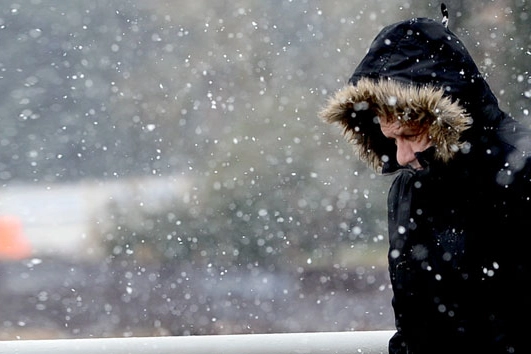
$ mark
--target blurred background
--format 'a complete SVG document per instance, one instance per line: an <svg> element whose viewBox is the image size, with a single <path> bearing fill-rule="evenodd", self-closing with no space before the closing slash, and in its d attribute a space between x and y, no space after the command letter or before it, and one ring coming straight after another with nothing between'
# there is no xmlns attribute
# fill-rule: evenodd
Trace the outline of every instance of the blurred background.
<svg viewBox="0 0 531 354"><path fill-rule="evenodd" d="M341 136L339 128L320 123L317 114L329 95L344 85L377 33L384 25L417 16L441 19L440 2L425 1L245 0L218 1L120 0L66 1L56 0L0 1L0 302L0 340L25 339L221 334L393 329L391 299L386 264L386 193L392 177L376 175L357 160L357 155ZM479 1L447 0L451 29L463 40L498 97L502 108L529 124L531 23L528 0Z"/></svg>

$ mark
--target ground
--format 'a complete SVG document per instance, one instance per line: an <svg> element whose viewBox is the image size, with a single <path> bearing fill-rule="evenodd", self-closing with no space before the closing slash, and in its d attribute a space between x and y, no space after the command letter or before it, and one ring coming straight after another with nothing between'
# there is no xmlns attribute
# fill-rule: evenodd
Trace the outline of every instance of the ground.
<svg viewBox="0 0 531 354"><path fill-rule="evenodd" d="M393 323L390 305L391 294L386 269L358 267L355 271L332 269L313 270L304 272L270 272L256 268L244 272L228 271L220 273L211 269L195 269L190 265L160 264L129 266L124 260L107 263L74 263L56 259L39 259L0 263L0 299L3 304L0 308L0 340L23 339L108 337L134 336L269 333L392 329Z"/></svg>

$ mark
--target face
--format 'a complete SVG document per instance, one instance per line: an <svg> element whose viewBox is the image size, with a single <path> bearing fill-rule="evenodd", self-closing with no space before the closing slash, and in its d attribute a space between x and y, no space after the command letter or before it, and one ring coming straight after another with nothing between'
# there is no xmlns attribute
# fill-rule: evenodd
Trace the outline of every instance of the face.
<svg viewBox="0 0 531 354"><path fill-rule="evenodd" d="M432 145L428 132L428 127L422 127L414 125L410 125L400 124L400 121L389 122L387 119L380 119L380 127L384 136L395 141L397 149L396 157L398 163L402 166L406 166L408 165L415 169L423 169L415 155L416 152L422 152Z"/></svg>

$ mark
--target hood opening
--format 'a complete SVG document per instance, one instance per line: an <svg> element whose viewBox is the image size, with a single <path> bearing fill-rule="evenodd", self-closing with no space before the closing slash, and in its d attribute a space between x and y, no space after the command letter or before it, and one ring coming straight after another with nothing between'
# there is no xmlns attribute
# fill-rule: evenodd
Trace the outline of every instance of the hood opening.
<svg viewBox="0 0 531 354"><path fill-rule="evenodd" d="M360 78L355 85L349 83L330 97L326 105L319 113L320 118L327 123L337 124L343 128L343 134L347 141L353 144L361 159L367 162L371 167L380 172L390 172L399 167L396 161L396 147L393 141L385 137L380 130L379 117L385 116L389 119L399 120L401 124L428 125L428 132L435 148L434 158L447 163L461 149L465 146L465 142L461 140L463 132L471 126L472 120L470 116L457 100L452 100L449 96L445 96L443 89L427 85L409 85L387 78L374 79L366 78Z"/></svg>

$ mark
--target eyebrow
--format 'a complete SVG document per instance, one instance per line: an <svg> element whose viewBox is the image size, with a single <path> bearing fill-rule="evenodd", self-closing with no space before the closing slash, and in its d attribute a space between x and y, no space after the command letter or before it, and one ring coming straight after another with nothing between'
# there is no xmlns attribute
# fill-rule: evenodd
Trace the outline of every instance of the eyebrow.
<svg viewBox="0 0 531 354"><path fill-rule="evenodd" d="M395 124L398 122L394 122L390 124L385 124L382 132L387 138L394 139L399 136L417 136L423 134L427 128L420 125L412 124ZM388 134L384 134L384 129L385 131Z"/></svg>
<svg viewBox="0 0 531 354"><path fill-rule="evenodd" d="M418 126L408 125L400 125L397 129L396 131L400 133L402 135L417 135L422 133L423 131L422 127Z"/></svg>

